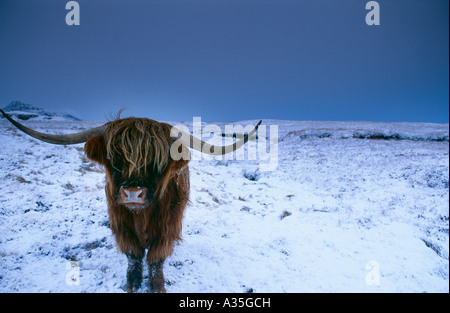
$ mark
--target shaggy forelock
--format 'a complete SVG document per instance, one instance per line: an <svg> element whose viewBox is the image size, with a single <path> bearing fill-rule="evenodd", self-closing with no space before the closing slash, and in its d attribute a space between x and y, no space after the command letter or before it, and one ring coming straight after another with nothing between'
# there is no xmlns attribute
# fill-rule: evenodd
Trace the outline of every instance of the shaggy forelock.
<svg viewBox="0 0 450 313"><path fill-rule="evenodd" d="M146 175L149 167L161 174L169 162L169 156L170 146L168 133L165 125L149 119L139 118L126 118L110 122L106 132L106 138L107 158L113 166L121 162L122 166L121 170L124 177L126 177Z"/></svg>

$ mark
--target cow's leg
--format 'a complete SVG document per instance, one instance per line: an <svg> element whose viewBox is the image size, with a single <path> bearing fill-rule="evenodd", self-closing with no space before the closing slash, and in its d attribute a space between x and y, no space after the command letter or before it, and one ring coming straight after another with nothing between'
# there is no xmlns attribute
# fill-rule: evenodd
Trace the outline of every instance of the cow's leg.
<svg viewBox="0 0 450 313"><path fill-rule="evenodd" d="M164 259L154 260L152 260L148 259L149 271L149 283L150 291L154 293L165 293L166 291L165 287L165 283L163 271Z"/></svg>
<svg viewBox="0 0 450 313"><path fill-rule="evenodd" d="M142 256L138 256L131 254L127 254L128 261L127 276L127 291L129 292L133 292L137 291L140 287L142 282L142 269L143 265L142 264L143 258Z"/></svg>

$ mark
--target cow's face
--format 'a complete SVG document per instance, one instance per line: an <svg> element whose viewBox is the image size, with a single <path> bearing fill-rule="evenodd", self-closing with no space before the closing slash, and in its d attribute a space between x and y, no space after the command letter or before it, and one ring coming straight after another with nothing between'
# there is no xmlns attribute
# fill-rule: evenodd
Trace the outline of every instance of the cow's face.
<svg viewBox="0 0 450 313"><path fill-rule="evenodd" d="M108 177L114 188L116 202L125 206L131 210L139 210L149 205L152 201L155 190L160 178L160 174L151 167L149 165L146 170L139 174L135 173L129 175L128 170L131 165L119 155L114 156L114 162L107 158L107 148L105 139L102 135L88 140L85 145L85 151L88 158L100 164L104 165Z"/></svg>
<svg viewBox="0 0 450 313"><path fill-rule="evenodd" d="M150 167L144 173L128 175L127 168L131 165L124 162L115 162L115 164L111 164L107 161L106 169L108 170L116 190L116 202L123 205L132 210L138 210L147 206L152 202L155 191L160 179L160 173L149 166Z"/></svg>
<svg viewBox="0 0 450 313"><path fill-rule="evenodd" d="M124 119L111 123L104 136L99 136L89 139L85 145L85 151L88 158L104 165L114 187L116 202L125 206L131 210L138 210L150 205L162 176L169 162L169 143L165 131L159 123L154 123L146 119Z"/></svg>

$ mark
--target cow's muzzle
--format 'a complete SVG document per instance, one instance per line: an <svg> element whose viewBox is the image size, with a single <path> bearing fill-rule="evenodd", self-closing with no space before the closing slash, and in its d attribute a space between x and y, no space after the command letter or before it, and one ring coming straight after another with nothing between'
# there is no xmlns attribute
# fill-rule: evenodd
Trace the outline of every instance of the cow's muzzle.
<svg viewBox="0 0 450 313"><path fill-rule="evenodd" d="M149 205L150 201L149 202L148 192L147 188L137 187L125 187L121 186L119 191L119 195L118 199L119 203L125 206L129 209L133 211L138 211Z"/></svg>

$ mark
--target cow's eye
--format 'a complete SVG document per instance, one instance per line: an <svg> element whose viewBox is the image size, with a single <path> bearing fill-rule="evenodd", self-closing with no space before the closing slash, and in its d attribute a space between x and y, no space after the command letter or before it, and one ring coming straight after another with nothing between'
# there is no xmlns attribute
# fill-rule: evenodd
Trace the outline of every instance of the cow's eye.
<svg viewBox="0 0 450 313"><path fill-rule="evenodd" d="M112 167L113 171L120 172L118 173L122 172L122 170L123 164L121 162L117 162L117 163L112 164Z"/></svg>
<svg viewBox="0 0 450 313"><path fill-rule="evenodd" d="M113 166L112 171L113 175L116 176L121 176L121 171L114 167Z"/></svg>

